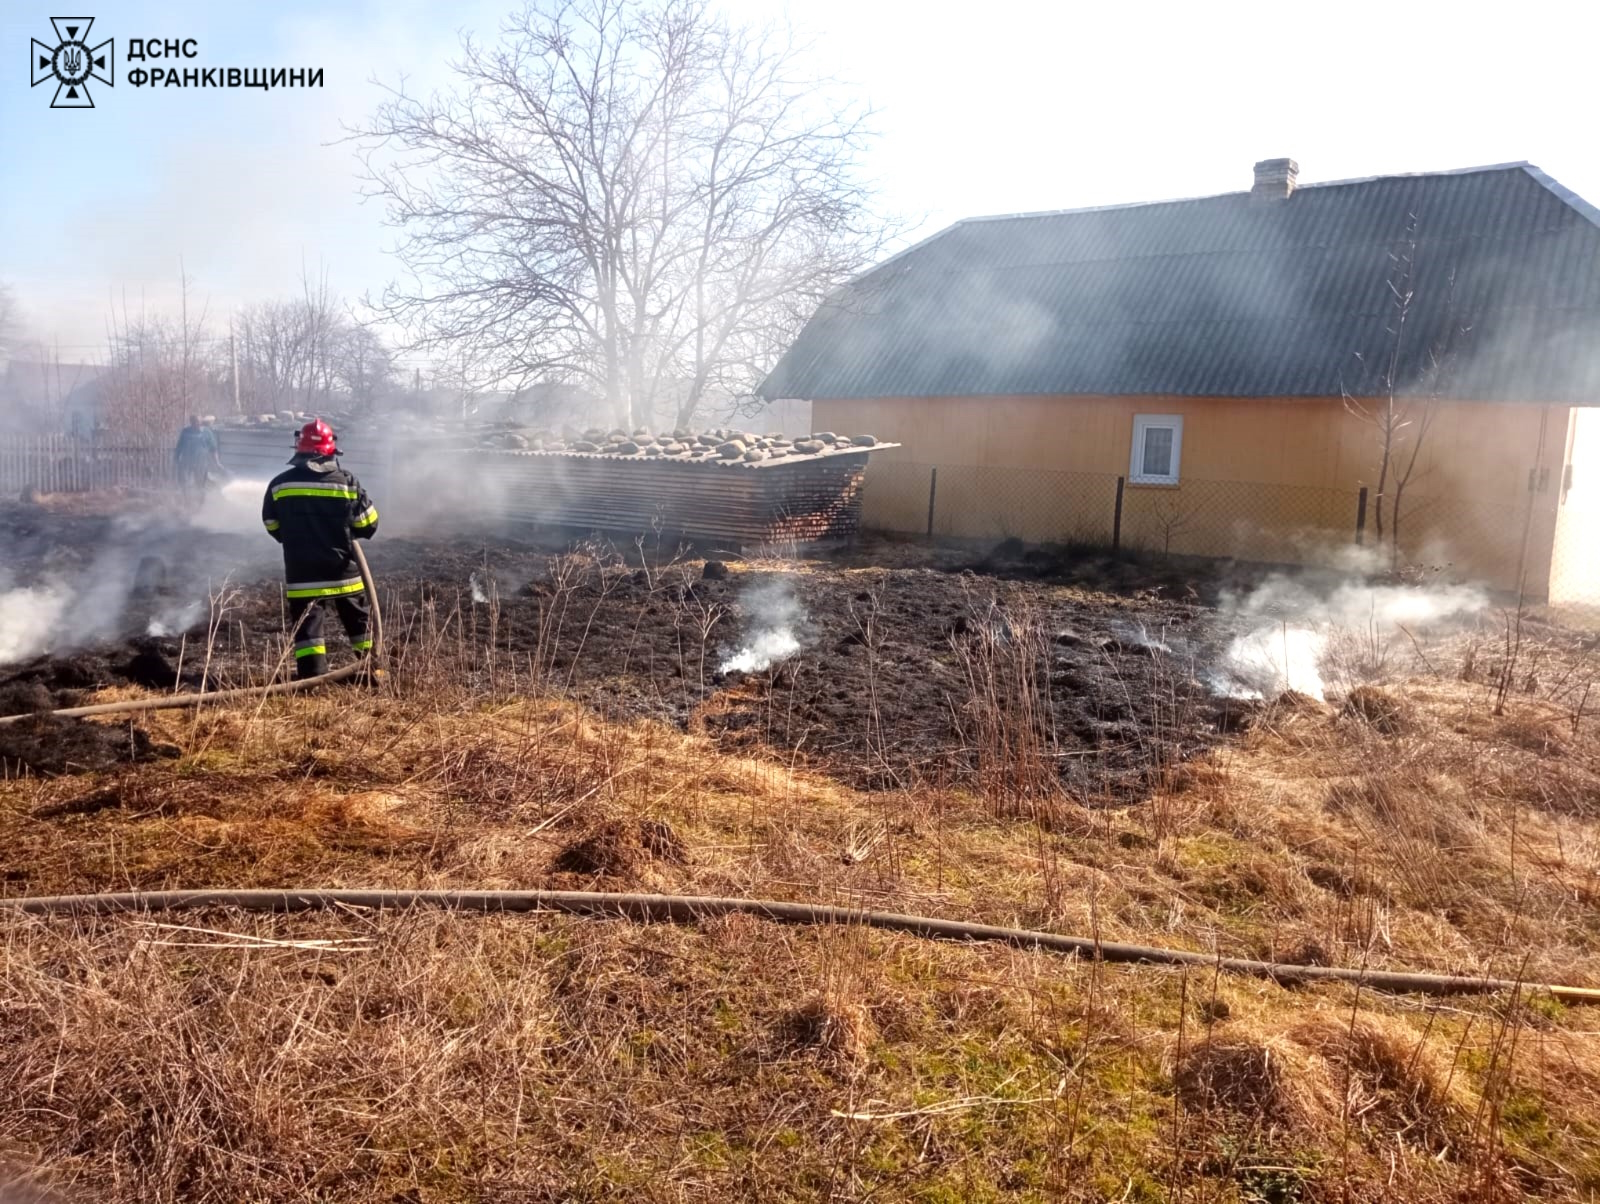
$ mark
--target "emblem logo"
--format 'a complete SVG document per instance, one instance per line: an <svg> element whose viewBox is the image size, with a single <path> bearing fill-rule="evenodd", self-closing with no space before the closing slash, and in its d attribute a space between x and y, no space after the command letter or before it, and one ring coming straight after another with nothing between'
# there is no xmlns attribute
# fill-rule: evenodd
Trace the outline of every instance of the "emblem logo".
<svg viewBox="0 0 1600 1204"><path fill-rule="evenodd" d="M95 108L88 88L88 81L95 80L114 87L114 38L91 47L87 42L94 18L84 17L51 17L57 37L57 45L53 48L36 39L31 39L30 62L32 87L53 79L58 83L50 108Z"/></svg>

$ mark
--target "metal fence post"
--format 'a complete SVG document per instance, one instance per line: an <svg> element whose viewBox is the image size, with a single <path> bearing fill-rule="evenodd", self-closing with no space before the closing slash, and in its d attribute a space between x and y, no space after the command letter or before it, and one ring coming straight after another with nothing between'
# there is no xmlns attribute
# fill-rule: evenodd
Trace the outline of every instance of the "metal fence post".
<svg viewBox="0 0 1600 1204"><path fill-rule="evenodd" d="M930 539L934 533L937 466L930 469L930 482L927 519L927 535Z"/></svg>
<svg viewBox="0 0 1600 1204"><path fill-rule="evenodd" d="M1115 500L1112 539L1112 547L1113 553L1120 550L1124 498L1125 478L1119 475L1116 482Z"/></svg>
<svg viewBox="0 0 1600 1204"><path fill-rule="evenodd" d="M1355 543L1359 546L1363 545L1368 503L1368 489L1365 485L1359 488L1355 535Z"/></svg>

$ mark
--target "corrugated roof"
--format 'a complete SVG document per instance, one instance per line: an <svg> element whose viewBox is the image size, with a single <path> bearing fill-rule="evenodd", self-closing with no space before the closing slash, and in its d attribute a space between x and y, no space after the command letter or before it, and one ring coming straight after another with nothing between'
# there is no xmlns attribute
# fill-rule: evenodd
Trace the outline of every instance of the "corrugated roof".
<svg viewBox="0 0 1600 1204"><path fill-rule="evenodd" d="M1381 393L1392 359L1398 388L1436 390L1445 397L1600 403L1600 212L1528 163L1491 167L1300 186L1286 200L1259 202L1245 194L963 221L866 273L814 316L760 390L768 398L1061 394L1237 396L1328 396ZM1395 294L1411 293L1403 318Z"/></svg>

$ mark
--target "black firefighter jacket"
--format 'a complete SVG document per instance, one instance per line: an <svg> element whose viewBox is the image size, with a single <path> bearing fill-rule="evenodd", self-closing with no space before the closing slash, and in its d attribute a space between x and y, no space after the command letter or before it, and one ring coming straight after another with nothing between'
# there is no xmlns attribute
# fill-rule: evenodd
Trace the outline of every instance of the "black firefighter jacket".
<svg viewBox="0 0 1600 1204"><path fill-rule="evenodd" d="M343 469L335 459L295 458L290 468L269 482L263 502L262 517L266 530L283 545L287 595L289 599L332 597L361 592L362 582L355 559L353 538L370 538L377 530L378 512L354 475Z"/></svg>

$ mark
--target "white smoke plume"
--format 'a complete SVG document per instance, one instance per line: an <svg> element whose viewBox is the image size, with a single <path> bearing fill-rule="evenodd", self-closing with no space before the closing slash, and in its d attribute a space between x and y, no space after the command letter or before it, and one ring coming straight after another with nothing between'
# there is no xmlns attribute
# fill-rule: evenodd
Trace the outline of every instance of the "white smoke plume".
<svg viewBox="0 0 1600 1204"><path fill-rule="evenodd" d="M1362 646L1370 656L1380 652L1403 629L1413 635L1434 625L1479 613L1489 602L1482 590L1468 586L1411 587L1375 586L1348 581L1321 593L1302 582L1275 576L1244 597L1224 597L1223 614L1249 623L1249 630L1230 641L1208 676L1209 685L1219 694L1239 698L1270 698L1290 689L1318 699L1326 698L1329 675L1340 676L1344 667L1333 652L1354 645Z"/></svg>
<svg viewBox="0 0 1600 1204"><path fill-rule="evenodd" d="M103 548L88 565L76 571L55 569L38 581L0 594L0 664L14 663L40 655L84 646L103 639L129 634L124 628L137 577L138 556L126 548Z"/></svg>
<svg viewBox="0 0 1600 1204"><path fill-rule="evenodd" d="M1326 687L1320 665L1325 646L1325 635L1304 626L1284 624L1280 626L1263 626L1233 640L1223 654L1220 664L1212 674L1210 683L1216 692L1230 697L1252 699L1277 696L1290 689L1321 700L1325 697Z"/></svg>
<svg viewBox="0 0 1600 1204"><path fill-rule="evenodd" d="M1125 644L1130 644L1149 649L1155 652L1170 653L1174 650L1165 639L1152 635L1146 625L1141 623L1121 623L1113 625L1113 631L1118 640Z"/></svg>
<svg viewBox="0 0 1600 1204"><path fill-rule="evenodd" d="M10 590L0 595L0 665L26 659L50 647L73 598L73 590L62 581Z"/></svg>
<svg viewBox="0 0 1600 1204"><path fill-rule="evenodd" d="M152 618L146 629L146 634L155 637L165 637L178 635L185 632L201 620L207 613L207 606L201 601L191 601L177 607L171 608Z"/></svg>
<svg viewBox="0 0 1600 1204"><path fill-rule="evenodd" d="M61 546L45 562L42 572L32 578L0 577L0 666L143 633L157 637L181 634L206 618L212 581L275 570L279 551L262 530L259 508L264 482L233 482L219 495L209 498L198 514L174 521L172 515L153 512L120 514L94 544ZM10 550L0 545L0 563Z"/></svg>
<svg viewBox="0 0 1600 1204"><path fill-rule="evenodd" d="M209 495L192 517L193 526L208 531L255 536L262 534L261 510L268 481L264 479L235 479L227 480L216 492Z"/></svg>
<svg viewBox="0 0 1600 1204"><path fill-rule="evenodd" d="M0 664L12 663L47 653L85 645L120 632L137 575L139 557L132 543L116 541L100 547L87 562L70 554L57 557L39 578L0 593Z"/></svg>
<svg viewBox="0 0 1600 1204"><path fill-rule="evenodd" d="M777 577L750 585L741 594L738 604L747 617L745 644L725 658L718 669L722 673L746 673L762 671L800 652L804 613L788 579Z"/></svg>

